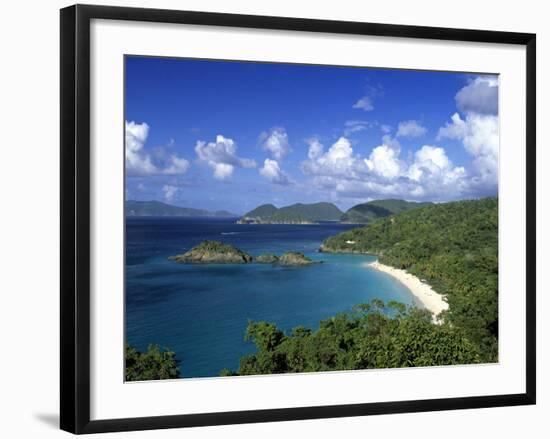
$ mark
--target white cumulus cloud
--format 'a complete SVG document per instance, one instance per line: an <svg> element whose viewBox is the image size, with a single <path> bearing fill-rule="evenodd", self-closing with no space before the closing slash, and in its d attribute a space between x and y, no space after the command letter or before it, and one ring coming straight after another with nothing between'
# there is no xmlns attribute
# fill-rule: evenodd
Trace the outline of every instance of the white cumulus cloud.
<svg viewBox="0 0 550 439"><path fill-rule="evenodd" d="M425 145L415 153L415 159L413 163L409 168L407 172L409 178L417 182L428 182L434 185L450 186L459 182L462 178L466 176L466 170L462 167L456 167L447 156L443 148L429 145Z"/></svg>
<svg viewBox="0 0 550 439"><path fill-rule="evenodd" d="M125 153L126 169L129 175L144 175L156 172L156 168L153 164L149 155L144 153L144 145L147 139L149 131L149 125L146 123L139 124L133 121L125 123Z"/></svg>
<svg viewBox="0 0 550 439"><path fill-rule="evenodd" d="M340 176L350 177L356 174L355 168L358 162L357 158L354 156L353 149L349 140L344 137L340 137L325 153L323 146L317 141L310 142L310 146L308 152L309 160L302 162L301 167L303 173L311 175Z"/></svg>
<svg viewBox="0 0 550 439"><path fill-rule="evenodd" d="M233 172L236 167L243 168L256 168L256 163L253 159L242 158L237 156L237 146L234 141L221 135L217 135L215 142L197 141L195 148L196 155L199 161L208 165L213 171L214 178L221 181L225 181L231 178Z"/></svg>
<svg viewBox="0 0 550 439"><path fill-rule="evenodd" d="M268 180L273 183L281 185L287 185L291 183L289 176L283 171L281 169L277 160L265 159L263 167L259 169L260 175Z"/></svg>
<svg viewBox="0 0 550 439"><path fill-rule="evenodd" d="M381 145L373 149L368 159L364 160L369 170L381 177L388 179L393 179L401 175L403 171L404 163L398 159L398 155L399 153L394 149L386 145Z"/></svg>
<svg viewBox="0 0 550 439"><path fill-rule="evenodd" d="M451 118L451 122L440 128L438 135L439 139L447 138L461 140L465 149L473 158L473 167L477 172L477 176L474 176L473 181L478 184L483 184L489 187L497 185L498 181L499 132L498 125L498 116L485 114L471 113L467 113L464 119L456 112Z"/></svg>
<svg viewBox="0 0 550 439"><path fill-rule="evenodd" d="M234 166L230 164L224 163L215 163L211 165L214 171L213 174L214 178L218 180L223 181L228 180L232 176L234 168Z"/></svg>
<svg viewBox="0 0 550 439"><path fill-rule="evenodd" d="M179 157L175 154L167 154L165 147L157 147L153 156L146 150L145 145L149 134L150 126L146 123L137 123L133 121L125 121L125 163L127 174L131 176L160 175L173 175L184 174L189 168L190 164L186 159ZM173 139L170 143L173 144Z"/></svg>
<svg viewBox="0 0 550 439"><path fill-rule="evenodd" d="M455 97L456 104L459 110L466 113L471 112L482 114L489 114L496 115L498 112L498 78L495 76L482 76L474 79L457 93Z"/></svg>
<svg viewBox="0 0 550 439"><path fill-rule="evenodd" d="M265 132L261 133L259 138L262 149L268 151L276 160L280 160L286 155L290 152L291 148L288 140L288 136L285 129L281 127L275 127L270 130L270 132Z"/></svg>
<svg viewBox="0 0 550 439"><path fill-rule="evenodd" d="M463 167L455 166L446 154L444 149L436 146L424 145L407 161L400 158L401 150L398 140L386 134L382 139L382 144L372 149L368 157L364 158L354 151L348 139L342 137L325 152L323 147L316 141L310 141L309 159L302 162L301 169L303 173L312 177L312 182L319 190L326 191L337 197L364 199L382 197L397 197L411 199L446 199L463 194L467 189L467 173Z"/></svg>
<svg viewBox="0 0 550 439"><path fill-rule="evenodd" d="M364 148L350 141L347 135L366 129L369 125L363 121L349 121L343 126L346 134L329 147L325 147L316 139L310 139L307 159L302 162L300 168L303 174L310 177L310 186L334 199L364 199L386 197L396 197L410 199L441 201L494 194L498 183L498 149L499 143L498 120L498 79L494 77L479 77L473 79L455 95L458 112L453 114L449 122L439 129L436 140L453 139L459 140L472 160L467 163L454 164L445 148L437 144L419 144L402 155L400 139L418 139L428 134L427 128L417 120L403 120L393 129L388 125L379 124L383 134L382 142L363 155ZM353 106L368 111L373 109L373 93L368 93Z"/></svg>
<svg viewBox="0 0 550 439"><path fill-rule="evenodd" d="M472 157L470 185L471 190L481 194L494 194L498 186L499 138L498 101L498 78L494 76L482 76L473 79L455 95L455 100L458 108L463 114L455 113L451 116L451 120L439 129L437 139L453 139L461 141L467 153Z"/></svg>

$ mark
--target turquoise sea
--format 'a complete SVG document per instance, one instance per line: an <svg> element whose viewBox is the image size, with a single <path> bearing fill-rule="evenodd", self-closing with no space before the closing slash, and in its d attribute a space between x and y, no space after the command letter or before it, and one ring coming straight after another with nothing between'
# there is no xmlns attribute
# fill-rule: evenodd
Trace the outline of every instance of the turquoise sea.
<svg viewBox="0 0 550 439"><path fill-rule="evenodd" d="M244 341L244 333L248 320L263 320L274 323L280 328L287 331L300 325L316 329L320 320L351 309L353 305L379 298L385 301L394 300L412 304L414 300L409 290L389 275L364 267L365 262L374 260L373 256L318 253L318 248L324 239L354 226L335 223L325 223L317 225L237 225L234 219L196 219L169 217L128 217L126 221L125 341L144 351L150 343L170 348L181 362L182 378L218 376L222 368L237 369L240 357L255 350L253 343ZM235 265L185 265L168 261L169 256L185 252L205 239L216 240L231 244L255 256L264 253L280 254L289 250L299 251L314 259L325 263L304 267L284 267L259 264Z"/></svg>

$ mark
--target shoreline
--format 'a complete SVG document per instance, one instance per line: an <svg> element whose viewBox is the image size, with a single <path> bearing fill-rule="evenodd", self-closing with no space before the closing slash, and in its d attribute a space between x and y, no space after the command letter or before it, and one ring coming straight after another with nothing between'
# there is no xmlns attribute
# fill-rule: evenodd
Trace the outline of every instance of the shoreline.
<svg viewBox="0 0 550 439"><path fill-rule="evenodd" d="M385 273L396 279L408 288L415 297L420 302L422 306L433 314L433 319L434 323L442 323L437 317L441 311L449 309L448 303L444 300L444 296L434 291L430 285L422 281L417 277L409 273L405 270L399 269L386 265L382 264L376 260L376 261L363 264L366 266Z"/></svg>

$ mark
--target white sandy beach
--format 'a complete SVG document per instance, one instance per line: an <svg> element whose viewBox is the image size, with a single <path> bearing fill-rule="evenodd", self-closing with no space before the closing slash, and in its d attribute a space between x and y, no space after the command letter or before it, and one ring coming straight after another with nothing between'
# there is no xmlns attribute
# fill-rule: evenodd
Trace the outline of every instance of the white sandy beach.
<svg viewBox="0 0 550 439"><path fill-rule="evenodd" d="M430 311L434 316L434 322L440 322L436 317L441 311L448 309L448 303L444 301L444 297L433 290L430 285L420 280L420 279L404 270L394 268L375 261L375 262L364 264L367 266L391 275L402 283L407 287L426 309Z"/></svg>

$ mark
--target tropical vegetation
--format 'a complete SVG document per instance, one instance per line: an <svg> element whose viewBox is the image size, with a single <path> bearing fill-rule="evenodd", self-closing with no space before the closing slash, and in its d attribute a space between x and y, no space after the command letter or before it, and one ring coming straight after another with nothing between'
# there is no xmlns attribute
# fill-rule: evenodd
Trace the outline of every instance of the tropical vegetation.
<svg viewBox="0 0 550 439"><path fill-rule="evenodd" d="M368 304L357 305L351 312L340 314L320 322L320 327L316 332L302 326L294 328L289 335L268 322L249 322L245 338L256 344L257 352L243 357L237 371L225 369L220 372L221 376L267 374L384 368L481 363L483 356L478 346L469 340L464 330L447 323L433 324L431 314L427 311L395 302L384 303L377 299Z"/></svg>
<svg viewBox="0 0 550 439"><path fill-rule="evenodd" d="M449 308L442 316L447 323L464 331L470 341L479 347L483 361L490 362L498 361L498 198L486 198L432 205L408 211L379 220L369 226L351 230L327 239L323 244L321 251L370 253L378 255L381 263L406 270L426 281L439 293L445 295Z"/></svg>
<svg viewBox="0 0 550 439"><path fill-rule="evenodd" d="M435 324L429 311L395 302L385 303L379 300L355 306L352 310L321 321L318 330L298 326L287 333L268 321L249 321L244 337L255 344L256 352L242 357L236 370L223 369L221 375L275 374L280 373L487 363L498 361L498 198L480 199L427 205L402 211L377 220L371 224L344 232L325 240L321 248L322 252L346 252L376 254L381 263L405 270L427 282L439 293L445 296L449 307ZM130 346L126 347L126 380L133 380L173 378L179 376L179 366L174 353L151 345L146 353L140 353ZM210 241L202 243L199 249L232 254L239 249ZM286 257L301 258L302 254L289 252L282 256L264 255L257 258L257 262L279 263Z"/></svg>
<svg viewBox="0 0 550 439"><path fill-rule="evenodd" d="M172 379L180 377L180 370L179 363L174 352L166 349L162 349L156 345L149 345L147 352L141 352L131 345L126 345L125 350L125 377L126 381L144 381L153 380Z"/></svg>
<svg viewBox="0 0 550 439"><path fill-rule="evenodd" d="M403 212L409 210L430 205L433 203L425 202L413 202L397 199L385 199L381 200L375 200L359 204L354 206L345 212L339 220L344 223L369 224L379 219Z"/></svg>
<svg viewBox="0 0 550 439"><path fill-rule="evenodd" d="M298 203L291 205L278 208L271 204L266 204L259 206L251 211L246 213L239 222L244 223L312 223L320 221L338 221L342 215L342 211L338 207L331 203L325 202L309 204Z"/></svg>

